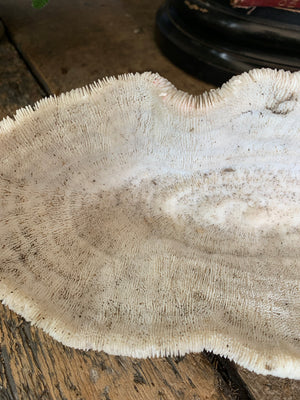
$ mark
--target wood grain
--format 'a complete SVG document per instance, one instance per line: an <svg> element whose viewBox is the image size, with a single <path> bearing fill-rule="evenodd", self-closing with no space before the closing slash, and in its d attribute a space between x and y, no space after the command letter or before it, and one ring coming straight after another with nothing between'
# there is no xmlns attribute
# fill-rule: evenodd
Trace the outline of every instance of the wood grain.
<svg viewBox="0 0 300 400"><path fill-rule="evenodd" d="M293 380L289 379L282 379L271 376L259 376L256 374L243 368L238 366L237 370L240 376L243 380L246 386L251 394L255 399L274 400L300 400L300 381Z"/></svg>
<svg viewBox="0 0 300 400"><path fill-rule="evenodd" d="M109 356L103 352L97 353L93 351L86 352L66 347L57 342L40 330L35 328L4 306L0 306L1 359L0 368L0 399L55 400L59 399L70 400L77 399L88 400L101 399L105 400L126 399L160 400L171 399L216 400L237 398L231 392L229 387L203 354L190 354L184 357L172 358L163 358L140 360L127 357Z"/></svg>

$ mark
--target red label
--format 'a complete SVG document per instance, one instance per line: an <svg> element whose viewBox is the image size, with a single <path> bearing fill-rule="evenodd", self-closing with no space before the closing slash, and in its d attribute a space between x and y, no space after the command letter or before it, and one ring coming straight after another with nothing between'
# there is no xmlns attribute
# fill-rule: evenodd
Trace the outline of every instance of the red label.
<svg viewBox="0 0 300 400"><path fill-rule="evenodd" d="M300 0L231 0L231 4L235 7L272 7L291 8L300 8Z"/></svg>

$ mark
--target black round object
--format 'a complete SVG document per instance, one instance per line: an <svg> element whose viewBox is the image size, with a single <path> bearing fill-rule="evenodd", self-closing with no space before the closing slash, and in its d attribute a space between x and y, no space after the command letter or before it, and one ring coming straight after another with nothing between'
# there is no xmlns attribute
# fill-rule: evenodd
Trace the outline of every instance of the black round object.
<svg viewBox="0 0 300 400"><path fill-rule="evenodd" d="M255 68L267 67L294 71L300 69L300 13L272 8L255 8L250 12L246 9L235 9L230 6L229 1L171 0L167 0L157 13L157 38L164 52L177 64L192 74L219 85L234 75Z"/></svg>

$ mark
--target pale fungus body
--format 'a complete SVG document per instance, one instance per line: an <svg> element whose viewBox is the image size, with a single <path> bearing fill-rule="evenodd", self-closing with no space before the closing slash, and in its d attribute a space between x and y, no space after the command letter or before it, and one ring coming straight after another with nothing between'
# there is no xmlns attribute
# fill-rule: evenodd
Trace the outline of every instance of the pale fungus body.
<svg viewBox="0 0 300 400"><path fill-rule="evenodd" d="M12 309L63 343L76 348L102 350L108 353L140 357L180 354L207 349L226 356L259 373L300 379L300 292L300 73L266 70L255 70L232 79L220 89L195 97L180 92L158 74L147 73L111 78L60 96L42 100L33 107L19 110L14 119L6 118L0 124L0 298Z"/></svg>

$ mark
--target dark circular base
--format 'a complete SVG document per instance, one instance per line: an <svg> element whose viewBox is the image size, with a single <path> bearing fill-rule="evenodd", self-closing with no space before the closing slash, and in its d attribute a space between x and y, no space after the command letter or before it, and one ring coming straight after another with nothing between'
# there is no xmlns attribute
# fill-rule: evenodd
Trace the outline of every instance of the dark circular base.
<svg viewBox="0 0 300 400"><path fill-rule="evenodd" d="M294 71L300 69L300 14L274 9L260 9L258 15L247 15L245 10L234 10L224 1L168 0L157 13L157 30L156 34L158 43L166 55L175 63L185 70L202 79L218 85L226 81L232 76L254 68L267 67Z"/></svg>

